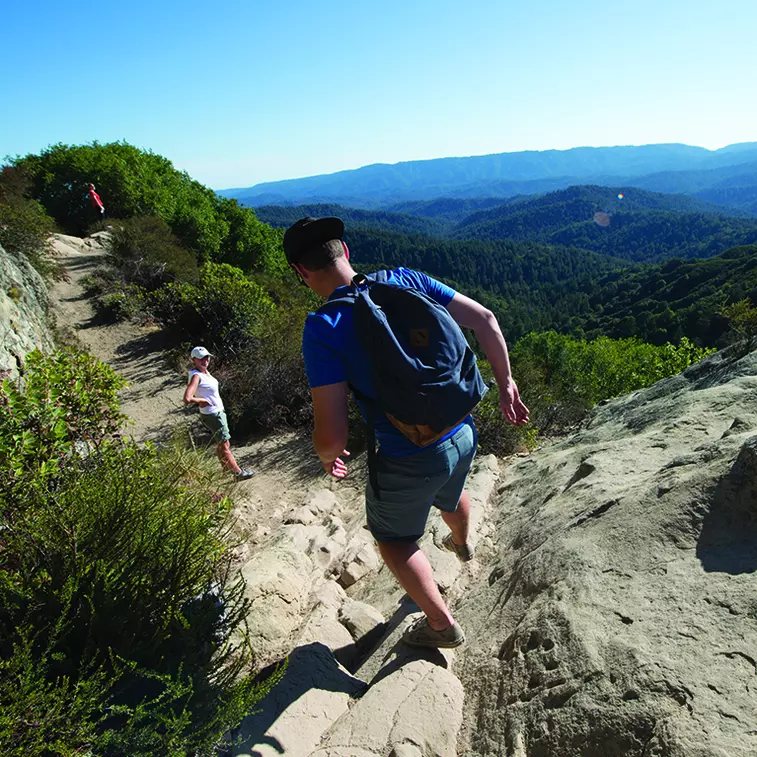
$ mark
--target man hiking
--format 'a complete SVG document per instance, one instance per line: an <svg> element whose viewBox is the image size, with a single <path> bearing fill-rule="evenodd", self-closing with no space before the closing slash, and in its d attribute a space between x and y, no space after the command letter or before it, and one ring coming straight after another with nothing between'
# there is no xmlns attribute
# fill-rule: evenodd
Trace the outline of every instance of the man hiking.
<svg viewBox="0 0 757 757"><path fill-rule="evenodd" d="M303 333L303 354L313 402L315 425L313 444L325 471L339 480L347 476L348 392L353 390L380 448L374 457L369 443L369 480L366 485L367 522L385 563L426 616L406 631L403 640L411 646L456 647L466 639L438 591L428 559L416 543L423 534L432 505L438 508L450 531L443 545L465 562L474 557L469 538L470 503L464 485L477 449L477 434L468 410L447 429L410 424L377 409L378 394L387 395L380 376L382 370L381 345L394 340L380 314L365 301L366 292L389 298L381 312L389 314L392 294L411 299L390 317L400 319L417 304L433 333L436 326L450 334L451 343L458 339L447 326L456 330L466 350L465 382L481 387L470 408L485 390L475 365L475 359L455 323L474 331L490 363L500 391L500 406L507 420L514 425L526 424L529 415L511 375L506 344L494 315L481 305L421 272L401 268L365 278L356 277L343 236L344 224L339 218L303 218L288 228L283 239L287 260L306 286L328 302L317 312L308 314ZM410 342L399 336L394 343L415 344L420 350L429 343L429 328L411 329ZM378 328L373 337L375 349L366 340L366 329ZM409 396L410 403L422 404L423 397ZM399 365L390 367L389 375L401 373ZM418 366L411 357L401 368ZM445 355L445 345L437 354Z"/></svg>

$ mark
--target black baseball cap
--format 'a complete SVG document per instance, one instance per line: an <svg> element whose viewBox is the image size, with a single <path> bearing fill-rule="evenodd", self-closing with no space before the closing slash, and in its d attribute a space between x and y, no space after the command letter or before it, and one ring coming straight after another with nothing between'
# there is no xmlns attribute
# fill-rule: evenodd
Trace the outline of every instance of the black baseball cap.
<svg viewBox="0 0 757 757"><path fill-rule="evenodd" d="M336 217L327 217L319 218L307 217L298 220L285 231L283 242L284 249L287 260L290 264L298 263L301 256L309 249L335 239L341 240L344 233L344 224L342 220Z"/></svg>

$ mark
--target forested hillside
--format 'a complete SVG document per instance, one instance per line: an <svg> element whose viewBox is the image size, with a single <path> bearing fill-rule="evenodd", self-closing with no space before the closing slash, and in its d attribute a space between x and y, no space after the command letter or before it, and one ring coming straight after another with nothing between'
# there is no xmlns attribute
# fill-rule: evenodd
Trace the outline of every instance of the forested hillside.
<svg viewBox="0 0 757 757"><path fill-rule="evenodd" d="M446 223L450 227L462 221L473 213L505 204L519 198L504 199L497 197L467 198L459 198L441 197L436 199L423 201L407 201L388 206L387 211L414 215L426 218L437 219Z"/></svg>
<svg viewBox="0 0 757 757"><path fill-rule="evenodd" d="M331 203L293 206L262 206L255 209L256 216L263 222L279 228L286 228L299 219L307 216L316 217L337 216L344 220L345 224L350 227L359 226L367 226L373 228L410 234L443 235L448 225L441 221L408 213L374 210L362 210Z"/></svg>
<svg viewBox="0 0 757 757"><path fill-rule="evenodd" d="M748 159L744 162L716 168L680 171L665 171L640 177L632 182L636 187L659 192L688 194L708 201L753 214L757 213L757 160L747 152L745 155Z"/></svg>
<svg viewBox="0 0 757 757"><path fill-rule="evenodd" d="M355 264L363 270L400 265L417 267L447 281L485 303L496 313L509 339L516 340L528 332L552 329L577 335L625 337L636 336L657 345L686 336L703 345L723 345L730 327L720 309L747 296L757 301L752 280L752 262L757 236L757 220L708 212L714 207L695 198L648 192L631 188L574 187L540 197L520 197L470 216L457 226L460 234L483 235L485 230L506 232L521 241L471 238L451 239L403 232L408 215L369 211L356 211L333 205L266 208L266 217L283 226L305 215L338 214L347 221L346 239ZM440 200L435 203L408 204L403 207L444 217L470 207L464 200ZM594 220L596 212L605 213L605 219Z"/></svg>
<svg viewBox="0 0 757 757"><path fill-rule="evenodd" d="M653 265L633 265L575 248L541 245L537 243L458 241L406 236L367 229L352 229L345 234L356 265L364 270L401 265L420 268L453 284L463 292L481 300L496 313L509 340L516 340L528 332L551 329L593 338L603 334L617 338L635 336L652 343L677 342L683 335L703 345L722 345L730 324L719 312L724 305L746 297L757 303L757 245L735 247L709 259L684 261L679 258Z"/></svg>
<svg viewBox="0 0 757 757"><path fill-rule="evenodd" d="M757 219L732 217L722 214L716 205L681 195L669 195L630 188L583 186L551 193L537 198L525 198L472 215L462 221L452 233L459 238L533 240L549 244L574 246L633 261L654 262L674 257L710 257L733 246L757 242Z"/></svg>
<svg viewBox="0 0 757 757"><path fill-rule="evenodd" d="M275 267L276 253L281 243L281 234L258 221L253 212L240 206L235 200L223 198L174 167L166 158L124 143L116 142L104 145L97 144L76 146L55 145L37 155L29 155L14 162L13 167L28 185L27 193L40 202L62 230L72 234L83 234L93 223L90 204L86 195L88 182L94 183L105 204L108 218L155 217L157 225L163 227L199 261L212 260L260 271Z"/></svg>
<svg viewBox="0 0 757 757"><path fill-rule="evenodd" d="M715 204L683 195L670 195L625 187L576 186L537 197L516 197L501 203L495 198L472 201L453 199L398 204L407 212L360 210L333 204L291 206L266 206L256 209L260 219L282 229L304 216L336 215L344 219L348 229L376 230L469 240L493 241L502 240L535 242L563 247L575 247L631 262L658 262L674 257L691 258L710 257L734 246L757 243L757 218L730 216ZM466 210L493 204L490 208L461 217Z"/></svg>
<svg viewBox="0 0 757 757"><path fill-rule="evenodd" d="M591 314L584 323L587 335L608 334L615 337L635 335L644 340L659 344L665 341L676 341L684 335L703 344L719 345L730 326L721 313L723 306L747 298L753 303L757 302L757 244L730 249L711 259L686 261L674 259L660 265L613 272L592 283L589 295Z"/></svg>

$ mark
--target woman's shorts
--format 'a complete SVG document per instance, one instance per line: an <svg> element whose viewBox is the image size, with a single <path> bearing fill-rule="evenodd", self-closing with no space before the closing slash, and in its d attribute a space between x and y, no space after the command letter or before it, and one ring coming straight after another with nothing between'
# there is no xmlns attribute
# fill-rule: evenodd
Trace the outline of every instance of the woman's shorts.
<svg viewBox="0 0 757 757"><path fill-rule="evenodd" d="M208 428L212 435L211 442L216 444L225 442L230 440L230 433L226 416L223 410L218 413L210 414L200 414L200 418L205 426Z"/></svg>
<svg viewBox="0 0 757 757"><path fill-rule="evenodd" d="M406 457L377 457L377 479L381 496L377 499L369 480L366 486L366 509L369 528L376 541L416 541L423 535L431 506L447 512L455 512L476 453L478 438L474 423L470 418L454 435L437 445Z"/></svg>

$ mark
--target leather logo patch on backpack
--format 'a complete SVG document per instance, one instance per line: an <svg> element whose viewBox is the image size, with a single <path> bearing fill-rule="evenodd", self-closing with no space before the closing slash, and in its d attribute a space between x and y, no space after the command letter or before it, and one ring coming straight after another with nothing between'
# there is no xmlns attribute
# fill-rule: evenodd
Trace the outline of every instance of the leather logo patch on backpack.
<svg viewBox="0 0 757 757"><path fill-rule="evenodd" d="M416 329L410 329L410 345L416 348L425 348L429 346L429 330L426 328L420 328Z"/></svg>

